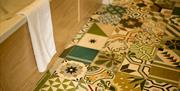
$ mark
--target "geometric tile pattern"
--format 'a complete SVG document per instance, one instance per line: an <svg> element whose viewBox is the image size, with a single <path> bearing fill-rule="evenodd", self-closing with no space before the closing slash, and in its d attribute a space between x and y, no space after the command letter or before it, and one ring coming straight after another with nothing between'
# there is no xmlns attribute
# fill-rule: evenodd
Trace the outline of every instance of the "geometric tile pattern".
<svg viewBox="0 0 180 91"><path fill-rule="evenodd" d="M152 60L154 56L156 51L156 47L147 45L142 45L138 43L133 44L131 45L130 50L131 52L136 54L135 57L139 59L148 61L152 61Z"/></svg>
<svg viewBox="0 0 180 91"><path fill-rule="evenodd" d="M174 6L170 0L112 0L114 1L112 5L104 5L100 8L92 15L88 21L77 34L67 46L63 52L60 56L61 62L56 69L56 71L52 73L50 78L44 77L41 83L37 89L41 91L180 91L180 23L180 16L171 14L179 13L172 10Z"/></svg>
<svg viewBox="0 0 180 91"><path fill-rule="evenodd" d="M148 17L148 13L147 15L146 11L144 11L132 8L128 8L127 10L127 14L125 14L129 17L142 20L146 19Z"/></svg>
<svg viewBox="0 0 180 91"><path fill-rule="evenodd" d="M102 31L98 25L94 23L88 31L87 33L89 33L97 35L106 37L107 35Z"/></svg>
<svg viewBox="0 0 180 91"><path fill-rule="evenodd" d="M120 67L119 71L134 75L145 78L146 79L147 79L149 74L150 67L149 63L150 65L149 61L145 61L144 59L144 61L136 58L134 57L126 57L123 62L121 67Z"/></svg>
<svg viewBox="0 0 180 91"><path fill-rule="evenodd" d="M143 91L178 91L180 90L176 87L170 84L167 84L167 83L154 80L148 79L145 84L144 87Z"/></svg>
<svg viewBox="0 0 180 91"><path fill-rule="evenodd" d="M114 77L114 73L110 70L107 70L103 68L96 66L92 66L88 67L88 70L85 76L85 79L88 84L95 85L102 84L100 83L104 80L105 81L110 80Z"/></svg>
<svg viewBox="0 0 180 91"><path fill-rule="evenodd" d="M70 79L66 79L56 76L54 73L51 78L47 80L40 90L38 91L75 91L76 88L78 84L78 82L69 80Z"/></svg>
<svg viewBox="0 0 180 91"><path fill-rule="evenodd" d="M153 63L150 70L149 74L149 78L156 79L161 81L170 83L176 85L180 84L179 83L180 77L179 78L180 74L180 70L170 66L159 63Z"/></svg>

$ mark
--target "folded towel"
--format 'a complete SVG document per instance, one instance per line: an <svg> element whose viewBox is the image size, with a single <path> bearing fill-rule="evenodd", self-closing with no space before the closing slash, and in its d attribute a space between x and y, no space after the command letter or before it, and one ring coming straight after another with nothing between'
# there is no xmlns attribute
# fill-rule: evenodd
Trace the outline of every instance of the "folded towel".
<svg viewBox="0 0 180 91"><path fill-rule="evenodd" d="M26 16L28 24L33 49L37 65L39 72L44 72L47 68L48 64L52 58L56 51L53 34L53 30L52 26L51 15L49 3L49 0L35 0L32 4L28 6L19 12L17 14Z"/></svg>

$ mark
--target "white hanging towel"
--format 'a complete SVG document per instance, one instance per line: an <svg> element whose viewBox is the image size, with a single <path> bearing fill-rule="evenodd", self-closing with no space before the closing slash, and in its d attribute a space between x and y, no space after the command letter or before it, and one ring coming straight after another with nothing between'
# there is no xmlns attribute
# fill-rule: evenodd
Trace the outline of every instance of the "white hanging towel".
<svg viewBox="0 0 180 91"><path fill-rule="evenodd" d="M35 0L32 4L28 6L19 12L17 14L26 16L28 24L33 49L37 65L39 72L44 72L46 70L49 63L53 56L56 52L56 49L54 41L53 30L52 26L51 15L49 3L49 0Z"/></svg>

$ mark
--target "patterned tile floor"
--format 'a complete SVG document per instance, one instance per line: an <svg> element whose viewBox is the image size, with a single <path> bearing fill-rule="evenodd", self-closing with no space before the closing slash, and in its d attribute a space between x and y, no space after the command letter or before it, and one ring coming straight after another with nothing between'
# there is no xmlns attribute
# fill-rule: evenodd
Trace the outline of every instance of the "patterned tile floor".
<svg viewBox="0 0 180 91"><path fill-rule="evenodd" d="M41 84L37 86L39 91L180 91L180 56L180 16L176 15L171 15L169 11L171 11L170 9L162 8L160 12L156 12L160 9L154 6L157 5L149 0L126 0L124 1L120 0L116 0L112 5L102 6L97 12L93 14L87 24L85 24L78 34L74 37L72 41L66 48L62 54L60 55L59 66L56 70L49 78L45 78L40 81Z"/></svg>

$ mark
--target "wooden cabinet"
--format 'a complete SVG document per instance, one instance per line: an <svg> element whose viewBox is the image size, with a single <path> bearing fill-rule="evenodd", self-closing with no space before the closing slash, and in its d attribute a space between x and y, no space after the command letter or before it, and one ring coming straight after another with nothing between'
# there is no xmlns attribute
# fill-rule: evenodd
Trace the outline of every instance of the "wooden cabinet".
<svg viewBox="0 0 180 91"><path fill-rule="evenodd" d="M40 79L41 75L38 71L35 61L35 60L31 44L31 42L29 34L27 27L27 24L25 24L21 27L7 39L2 43L0 45L0 91L32 91L32 90L39 79Z"/></svg>

